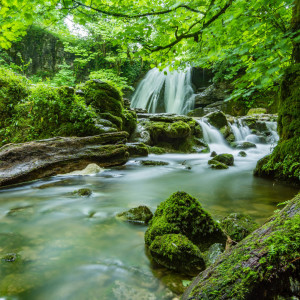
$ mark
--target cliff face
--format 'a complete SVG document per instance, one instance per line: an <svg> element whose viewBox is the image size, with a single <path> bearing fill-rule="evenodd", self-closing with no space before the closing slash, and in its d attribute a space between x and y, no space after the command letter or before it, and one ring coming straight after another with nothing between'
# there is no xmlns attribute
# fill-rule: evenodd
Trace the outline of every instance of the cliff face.
<svg viewBox="0 0 300 300"><path fill-rule="evenodd" d="M63 63L64 59L68 64L73 64L74 57L73 55L64 51L63 42L57 37L43 29L33 26L28 29L27 35L17 42L8 50L8 54L11 58L12 62L18 65L27 64L31 59L31 61L26 72L30 75L37 74L44 76L52 75L58 70L58 66Z"/></svg>

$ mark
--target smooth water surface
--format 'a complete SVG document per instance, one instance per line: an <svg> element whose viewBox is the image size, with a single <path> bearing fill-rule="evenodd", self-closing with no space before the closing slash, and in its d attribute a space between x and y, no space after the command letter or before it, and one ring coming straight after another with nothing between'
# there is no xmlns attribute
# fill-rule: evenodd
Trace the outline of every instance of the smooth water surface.
<svg viewBox="0 0 300 300"><path fill-rule="evenodd" d="M81 300L86 299L172 299L175 297L156 276L162 276L160 270L153 270L145 253L143 236L147 228L118 221L114 216L118 213L139 205L147 205L154 211L159 203L178 190L186 191L198 199L204 207L216 218L221 218L232 212L245 212L262 224L277 208L277 204L293 197L297 190L277 183L253 177L252 172L258 159L270 151L270 145L258 145L255 149L247 150L248 156L244 158L238 156L238 150L231 150L235 157L235 165L227 170L211 170L208 165L209 154L178 154L150 155L149 159L169 162L168 166L141 166L138 161L143 158L131 160L124 166L104 171L92 176L58 176L0 191L0 251L1 257L8 253L16 253L22 257L13 262L1 262L0 295L16 295L13 299ZM93 192L92 197L80 197L71 193L79 188L90 188Z"/></svg>

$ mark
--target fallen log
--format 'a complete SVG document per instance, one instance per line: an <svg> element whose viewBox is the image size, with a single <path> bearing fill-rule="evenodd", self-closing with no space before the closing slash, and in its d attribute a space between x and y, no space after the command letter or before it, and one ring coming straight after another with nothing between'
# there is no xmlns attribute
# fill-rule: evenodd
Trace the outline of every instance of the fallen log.
<svg viewBox="0 0 300 300"><path fill-rule="evenodd" d="M277 212L258 229L229 250L222 254L216 262L197 276L182 296L181 300L210 299L236 299L278 299L279 296L290 299L290 297L300 296L300 193L296 197L289 201L285 208Z"/></svg>
<svg viewBox="0 0 300 300"><path fill-rule="evenodd" d="M71 172L76 170L85 168L89 163L95 163L102 167L107 167L125 164L128 159L128 148L125 144L128 136L127 132L115 132L113 133L108 133L87 137L57 137L49 139L17 144L9 144L0 148L0 187L18 183Z"/></svg>

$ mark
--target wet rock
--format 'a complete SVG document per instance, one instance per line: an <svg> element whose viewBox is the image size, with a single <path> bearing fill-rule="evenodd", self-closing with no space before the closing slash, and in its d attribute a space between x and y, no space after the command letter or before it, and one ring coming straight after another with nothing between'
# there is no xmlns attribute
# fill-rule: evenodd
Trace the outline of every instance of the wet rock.
<svg viewBox="0 0 300 300"><path fill-rule="evenodd" d="M160 147L152 146L153 147L149 146L148 147L149 153L156 154L162 154L166 153L166 150L164 148Z"/></svg>
<svg viewBox="0 0 300 300"><path fill-rule="evenodd" d="M248 112L247 114L248 116L260 114L266 114L267 112L266 108L251 108Z"/></svg>
<svg viewBox="0 0 300 300"><path fill-rule="evenodd" d="M218 155L217 154L215 151L212 151L210 157L214 157Z"/></svg>
<svg viewBox="0 0 300 300"><path fill-rule="evenodd" d="M200 249L200 250L209 248L213 244L218 242L224 244L225 244L227 238L219 226L206 211L202 208L200 203L194 198L184 192L176 192L158 206L154 215L145 234L145 242L149 247L157 236L161 236L167 234L180 234L184 235Z"/></svg>
<svg viewBox="0 0 300 300"><path fill-rule="evenodd" d="M127 143L128 150L130 157L137 157L144 156L148 156L149 153L148 148L144 143Z"/></svg>
<svg viewBox="0 0 300 300"><path fill-rule="evenodd" d="M232 154L220 154L216 156L213 159L213 160L224 164L228 166L233 166L234 162L234 158Z"/></svg>
<svg viewBox="0 0 300 300"><path fill-rule="evenodd" d="M116 132L87 137L60 137L18 144L9 144L0 148L0 187L12 184L56 175L69 173L76 170L85 168L88 164L95 163L102 167L121 165L127 162L129 156L127 146L124 144L128 136L127 132Z"/></svg>
<svg viewBox="0 0 300 300"><path fill-rule="evenodd" d="M228 126L228 123L226 117L224 113L220 111L216 111L218 112L213 112L205 116L205 117L211 125L219 129L223 128L224 126Z"/></svg>
<svg viewBox="0 0 300 300"><path fill-rule="evenodd" d="M196 95L195 98L195 106L198 107L205 107L216 102L224 100L227 96L225 92L225 89L217 85L213 84L212 84L202 92Z"/></svg>
<svg viewBox="0 0 300 300"><path fill-rule="evenodd" d="M198 108L197 108L187 113L187 116L192 117L201 117L205 115L204 109L200 107Z"/></svg>
<svg viewBox="0 0 300 300"><path fill-rule="evenodd" d="M147 224L152 219L153 215L153 214L150 209L146 206L138 206L138 207L130 209L130 210L117 214L117 218L123 221L126 221L134 223Z"/></svg>
<svg viewBox="0 0 300 300"><path fill-rule="evenodd" d="M245 151L240 151L238 154L238 156L242 157L246 157L247 155Z"/></svg>
<svg viewBox="0 0 300 300"><path fill-rule="evenodd" d="M72 193L82 197L88 197L92 195L92 190L91 190L87 188L84 188L80 189L76 191L75 191Z"/></svg>
<svg viewBox="0 0 300 300"><path fill-rule="evenodd" d="M230 144L231 146L232 147L238 149L243 149L256 148L256 145L254 143L248 142L234 142Z"/></svg>
<svg viewBox="0 0 300 300"><path fill-rule="evenodd" d="M146 160L141 160L140 163L145 166L162 166L169 165L169 163L167 162L162 161Z"/></svg>
<svg viewBox="0 0 300 300"><path fill-rule="evenodd" d="M256 223L256 221L255 223L251 217L245 214L241 213L232 213L227 217L221 220L220 225L223 229L234 241L239 242L252 232L260 226Z"/></svg>
<svg viewBox="0 0 300 300"><path fill-rule="evenodd" d="M179 234L166 234L161 236L157 236L151 244L149 248L150 253L152 257L156 262L165 267L171 269L175 270L179 272L191 275L197 275L201 270L205 269L205 264L199 248L190 241L186 236Z"/></svg>
<svg viewBox="0 0 300 300"><path fill-rule="evenodd" d="M225 164L220 162L213 159L211 160L209 160L208 163L209 164L211 168L216 169L228 169L229 167Z"/></svg>
<svg viewBox="0 0 300 300"><path fill-rule="evenodd" d="M65 174L66 175L79 175L83 176L87 175L91 175L99 173L104 170L104 169L97 165L98 164L92 163L94 164L89 164L87 167L82 170L78 170Z"/></svg>
<svg viewBox="0 0 300 300"><path fill-rule="evenodd" d="M8 213L7 212L7 216L14 217L14 216L21 217L30 217L33 213L33 205L27 205L25 206L16 207L11 209L10 209Z"/></svg>
<svg viewBox="0 0 300 300"><path fill-rule="evenodd" d="M2 256L1 260L5 262L14 262L18 260L20 260L21 257L19 257L21 256L15 253L7 253L9 254L4 254L6 255Z"/></svg>
<svg viewBox="0 0 300 300"><path fill-rule="evenodd" d="M203 255L206 266L210 266L210 265L215 263L218 257L223 253L225 249L224 245L219 243L216 243L210 246L210 247Z"/></svg>

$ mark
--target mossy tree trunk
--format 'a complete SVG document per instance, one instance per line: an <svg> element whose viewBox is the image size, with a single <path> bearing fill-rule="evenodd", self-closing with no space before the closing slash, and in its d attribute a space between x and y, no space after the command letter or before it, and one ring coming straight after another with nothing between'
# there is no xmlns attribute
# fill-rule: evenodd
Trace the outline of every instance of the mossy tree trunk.
<svg viewBox="0 0 300 300"><path fill-rule="evenodd" d="M217 262L198 275L183 295L181 300L210 299L216 300L235 299L273 299L278 296L289 297L300 295L300 193L294 199L290 201L285 208L269 219L266 223L224 254L220 256Z"/></svg>

